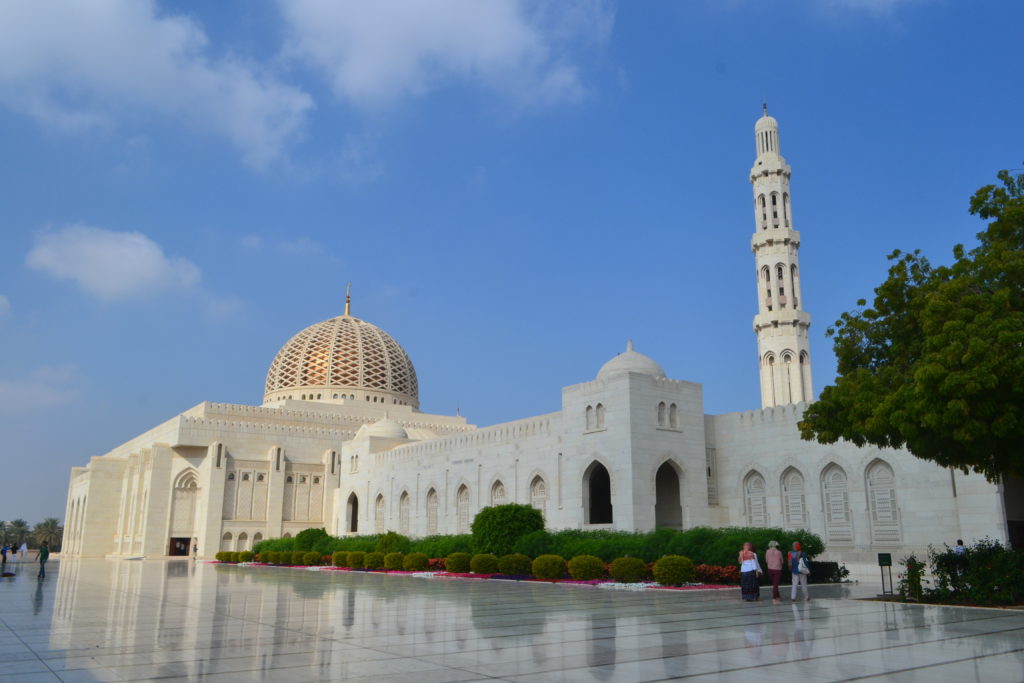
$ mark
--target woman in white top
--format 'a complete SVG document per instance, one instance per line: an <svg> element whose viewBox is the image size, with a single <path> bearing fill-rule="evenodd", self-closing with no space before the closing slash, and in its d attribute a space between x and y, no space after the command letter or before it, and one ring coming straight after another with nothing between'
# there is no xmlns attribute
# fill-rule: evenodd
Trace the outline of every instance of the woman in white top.
<svg viewBox="0 0 1024 683"><path fill-rule="evenodd" d="M739 554L741 594L744 601L755 601L759 599L760 590L759 581L762 571L756 554L751 543L743 543L743 547Z"/></svg>

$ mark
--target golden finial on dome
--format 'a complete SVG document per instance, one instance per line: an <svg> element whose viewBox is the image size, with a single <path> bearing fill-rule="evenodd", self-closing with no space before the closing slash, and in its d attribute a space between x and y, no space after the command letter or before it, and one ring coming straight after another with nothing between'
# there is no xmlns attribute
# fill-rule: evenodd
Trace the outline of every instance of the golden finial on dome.
<svg viewBox="0 0 1024 683"><path fill-rule="evenodd" d="M345 302L344 315L346 316L350 316L351 294L351 290L352 282L347 282Z"/></svg>

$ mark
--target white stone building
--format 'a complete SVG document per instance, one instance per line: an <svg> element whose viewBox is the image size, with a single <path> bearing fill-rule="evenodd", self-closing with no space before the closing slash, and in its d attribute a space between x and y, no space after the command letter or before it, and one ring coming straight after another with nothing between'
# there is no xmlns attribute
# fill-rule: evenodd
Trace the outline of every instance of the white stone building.
<svg viewBox="0 0 1024 683"><path fill-rule="evenodd" d="M704 413L701 384L667 378L659 364L631 348L609 360L592 379L562 389L562 410L480 429L460 417L420 413L416 373L404 349L384 331L351 315L348 301L343 315L310 326L289 340L271 363L262 406L203 403L71 471L63 552L73 556L162 556L188 553L195 544L204 558L222 549L247 550L257 541L324 525L333 534L397 531L413 536L467 532L477 510L503 502L528 503L542 510L549 528L648 530L658 526L680 528L735 525L807 528L825 538L829 557L866 563L875 551L920 551L929 544L988 536L1006 541L1024 526L1020 481L1013 482L1014 495L978 476L964 476L919 460L906 452L802 442L796 426L805 401L813 397L807 312L802 309L798 254L800 235L793 226L789 167L779 152L778 123L766 113L756 124L757 157L750 175L755 201L755 253L759 309L753 321L758 343L762 396L761 410L713 416Z"/></svg>

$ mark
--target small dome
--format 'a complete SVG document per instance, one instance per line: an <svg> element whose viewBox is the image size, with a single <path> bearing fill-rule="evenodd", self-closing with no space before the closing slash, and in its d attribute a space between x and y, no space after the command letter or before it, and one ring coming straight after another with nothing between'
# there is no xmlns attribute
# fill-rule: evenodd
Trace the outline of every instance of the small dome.
<svg viewBox="0 0 1024 683"><path fill-rule="evenodd" d="M386 417L376 422L362 426L359 431L359 435L367 437L373 437L393 439L408 439L408 432L399 424Z"/></svg>
<svg viewBox="0 0 1024 683"><path fill-rule="evenodd" d="M756 121L755 131L763 131L772 129L777 130L778 128L778 121L773 117L766 113Z"/></svg>
<svg viewBox="0 0 1024 683"><path fill-rule="evenodd" d="M604 364L598 373L597 379L607 379L625 373L633 373L642 374L662 379L666 376L662 367L653 359L643 354L634 351L631 339L627 344L627 348L625 352L619 354Z"/></svg>

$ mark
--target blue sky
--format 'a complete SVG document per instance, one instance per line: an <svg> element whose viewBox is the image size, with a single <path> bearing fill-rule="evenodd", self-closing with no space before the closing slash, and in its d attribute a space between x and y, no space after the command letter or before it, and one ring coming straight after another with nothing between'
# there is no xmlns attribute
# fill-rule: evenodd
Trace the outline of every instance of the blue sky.
<svg viewBox="0 0 1024 683"><path fill-rule="evenodd" d="M835 376L827 326L882 280L892 248L919 248L939 262L984 226L966 212L969 195L1001 169L1024 166L1019 65L1022 3L939 0L844 0L627 2L504 0L182 3L113 0L48 8L42 3L7 3L0 7L0 429L4 448L0 519L63 516L68 470L203 400L258 404L267 367L281 344L303 327L341 312L345 282L353 280L353 313L383 327L406 347L418 369L424 411L462 414L480 426L559 409L561 386L586 381L631 338L674 377L703 383L707 413L749 410L760 405L756 359L752 197L747 176L754 154L753 126L764 98L780 122L782 151L793 168L793 223L801 231L804 302L813 319L811 350L817 391Z"/></svg>

